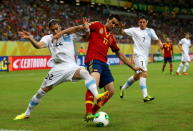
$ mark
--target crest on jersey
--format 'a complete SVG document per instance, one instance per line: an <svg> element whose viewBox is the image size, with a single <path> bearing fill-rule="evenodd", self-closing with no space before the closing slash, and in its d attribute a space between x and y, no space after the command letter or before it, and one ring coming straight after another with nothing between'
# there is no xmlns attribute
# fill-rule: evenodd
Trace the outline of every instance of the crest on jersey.
<svg viewBox="0 0 193 131"><path fill-rule="evenodd" d="M100 28L99 33L102 34L103 34L104 31L103 28Z"/></svg>

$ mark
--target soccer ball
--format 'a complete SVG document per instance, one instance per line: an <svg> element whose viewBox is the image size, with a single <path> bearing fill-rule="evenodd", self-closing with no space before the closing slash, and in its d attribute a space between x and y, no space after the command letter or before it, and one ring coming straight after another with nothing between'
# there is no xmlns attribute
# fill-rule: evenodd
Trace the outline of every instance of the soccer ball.
<svg viewBox="0 0 193 131"><path fill-rule="evenodd" d="M98 127L103 127L108 125L109 123L109 117L107 113L103 112L97 112L95 115L95 117L93 121L96 125Z"/></svg>

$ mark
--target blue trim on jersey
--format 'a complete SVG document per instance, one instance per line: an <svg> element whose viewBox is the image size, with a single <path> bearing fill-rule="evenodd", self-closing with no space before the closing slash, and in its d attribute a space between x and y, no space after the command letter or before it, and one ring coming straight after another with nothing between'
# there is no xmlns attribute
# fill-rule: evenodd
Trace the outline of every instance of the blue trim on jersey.
<svg viewBox="0 0 193 131"><path fill-rule="evenodd" d="M71 42L71 36L69 35L64 36L63 34L63 38L64 42Z"/></svg>
<svg viewBox="0 0 193 131"><path fill-rule="evenodd" d="M152 39L153 37L151 30L152 29L148 29L146 30L147 32L149 37Z"/></svg>
<svg viewBox="0 0 193 131"><path fill-rule="evenodd" d="M30 105L35 106L39 104L38 102L30 101Z"/></svg>
<svg viewBox="0 0 193 131"><path fill-rule="evenodd" d="M146 86L140 86L141 90L142 89L146 88Z"/></svg>
<svg viewBox="0 0 193 131"><path fill-rule="evenodd" d="M95 80L90 80L90 81L86 83L86 88L88 89L92 84L96 84Z"/></svg>

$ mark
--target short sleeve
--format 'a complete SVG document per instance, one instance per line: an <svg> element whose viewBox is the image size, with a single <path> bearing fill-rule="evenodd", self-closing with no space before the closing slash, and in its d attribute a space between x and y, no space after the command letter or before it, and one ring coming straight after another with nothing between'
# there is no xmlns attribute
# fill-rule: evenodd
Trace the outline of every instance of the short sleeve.
<svg viewBox="0 0 193 131"><path fill-rule="evenodd" d="M151 39L154 40L158 40L158 37L154 30L155 29L148 29L147 32Z"/></svg>
<svg viewBox="0 0 193 131"><path fill-rule="evenodd" d="M48 45L51 39L51 37L47 36L43 36L40 41L41 42L45 43L46 47L48 47Z"/></svg>
<svg viewBox="0 0 193 131"><path fill-rule="evenodd" d="M132 36L133 34L134 29L133 31L133 29L135 28L127 28L129 29L124 29L124 31L127 35Z"/></svg>
<svg viewBox="0 0 193 131"><path fill-rule="evenodd" d="M93 23L89 26L89 27L91 31L95 31L99 28L97 27L101 24L99 22L95 22Z"/></svg>

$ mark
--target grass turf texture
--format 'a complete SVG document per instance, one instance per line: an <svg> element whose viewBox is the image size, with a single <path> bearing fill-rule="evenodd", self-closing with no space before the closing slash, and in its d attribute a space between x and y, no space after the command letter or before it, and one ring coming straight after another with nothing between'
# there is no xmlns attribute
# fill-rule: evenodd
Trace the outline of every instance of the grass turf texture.
<svg viewBox="0 0 193 131"><path fill-rule="evenodd" d="M100 110L106 112L107 112L110 117L110 126L101 128L100 130L133 131L193 131L193 64L190 64L188 71L190 76L184 76L170 75L168 64L163 74L161 70L162 63L155 63L148 66L149 72L149 77L147 81L147 84L149 88L149 94L155 97L155 101L148 103L143 103L142 98L141 91L139 87L139 82L136 82L130 89L126 90L125 97L122 101L119 97L119 86L125 82L132 73L132 71L127 67L123 65L111 66L111 69L115 79L115 83L116 93L110 101ZM83 119L85 111L84 96L85 91L84 82L80 81L75 83L67 82L69 83L64 83L56 87L43 98L41 102L33 111L29 120L13 121L13 118L17 115L25 111L29 101L41 84L42 80L47 74L48 70L36 70L34 71L6 72L0 72L0 129L19 130L48 131L79 130L99 130L99 127L95 127L92 122L88 123L84 122ZM174 73L179 64L180 63L174 63Z"/></svg>

